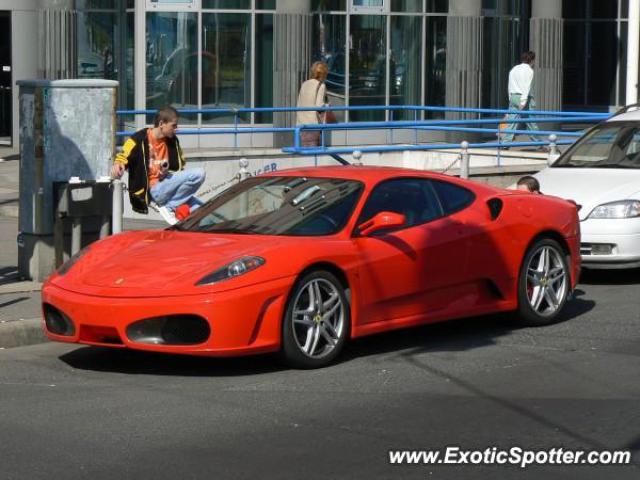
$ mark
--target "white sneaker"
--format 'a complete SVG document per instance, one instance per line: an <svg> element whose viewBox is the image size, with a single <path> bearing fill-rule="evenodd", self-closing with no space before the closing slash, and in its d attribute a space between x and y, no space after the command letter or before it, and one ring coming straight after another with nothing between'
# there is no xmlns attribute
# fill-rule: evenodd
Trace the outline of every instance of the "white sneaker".
<svg viewBox="0 0 640 480"><path fill-rule="evenodd" d="M173 210L165 206L163 206L158 208L158 211L164 220L170 225L175 225L178 221Z"/></svg>

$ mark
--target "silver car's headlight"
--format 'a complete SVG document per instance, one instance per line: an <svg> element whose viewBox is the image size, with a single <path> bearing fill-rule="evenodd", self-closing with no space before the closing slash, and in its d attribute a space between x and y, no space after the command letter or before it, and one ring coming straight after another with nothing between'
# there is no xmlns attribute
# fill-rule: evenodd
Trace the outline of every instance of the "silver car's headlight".
<svg viewBox="0 0 640 480"><path fill-rule="evenodd" d="M588 218L595 219L617 219L637 217L640 216L640 200L624 200L603 204L598 206L589 214Z"/></svg>
<svg viewBox="0 0 640 480"><path fill-rule="evenodd" d="M196 284L197 286L208 285L222 281L239 276L256 269L264 264L266 262L263 258L255 256L247 256L230 263L207 275L201 279Z"/></svg>

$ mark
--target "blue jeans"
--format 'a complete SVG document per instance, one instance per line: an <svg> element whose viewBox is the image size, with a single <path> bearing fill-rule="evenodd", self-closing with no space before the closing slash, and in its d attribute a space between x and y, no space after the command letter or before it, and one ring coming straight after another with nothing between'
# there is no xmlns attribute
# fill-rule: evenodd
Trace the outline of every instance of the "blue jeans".
<svg viewBox="0 0 640 480"><path fill-rule="evenodd" d="M188 204L191 210L197 209L203 202L194 197L195 194L205 180L205 171L201 168L192 168L170 173L169 175L157 183L150 189L151 196L156 203L161 206L165 206L173 210L184 203Z"/></svg>
<svg viewBox="0 0 640 480"><path fill-rule="evenodd" d="M523 110L535 110L535 102L533 97L529 96L526 103L522 109L519 108L521 98L520 94L511 94L510 101L509 110L514 112L507 115L505 119L509 122L507 129L512 130L516 129L521 120L525 120L529 115L522 116L520 112ZM501 139L504 142L511 142L514 140L515 134L513 133L503 133ZM535 131L539 130L536 123L529 123L525 121L526 128L531 131ZM536 141L540 139L540 138L534 136L530 136L531 140Z"/></svg>

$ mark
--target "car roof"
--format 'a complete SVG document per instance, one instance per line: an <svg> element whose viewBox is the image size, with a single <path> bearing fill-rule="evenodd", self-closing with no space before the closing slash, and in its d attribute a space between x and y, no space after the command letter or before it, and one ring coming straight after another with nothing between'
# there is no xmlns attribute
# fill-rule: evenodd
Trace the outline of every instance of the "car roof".
<svg viewBox="0 0 640 480"><path fill-rule="evenodd" d="M604 121L606 122L617 122L636 121L640 121L640 109L636 110L633 110L619 114L620 115L615 115Z"/></svg>
<svg viewBox="0 0 640 480"><path fill-rule="evenodd" d="M374 166L338 165L332 165L330 166L322 166L294 168L280 170L264 174L266 176L295 176L322 177L359 180L368 183L376 183L381 180L397 177L420 177L458 182L458 178L448 175L429 171L396 167Z"/></svg>

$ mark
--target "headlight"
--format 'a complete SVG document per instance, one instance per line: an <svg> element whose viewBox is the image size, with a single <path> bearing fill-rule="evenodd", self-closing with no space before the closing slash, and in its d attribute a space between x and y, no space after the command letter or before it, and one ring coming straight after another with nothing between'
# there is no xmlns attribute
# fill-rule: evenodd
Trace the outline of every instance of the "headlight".
<svg viewBox="0 0 640 480"><path fill-rule="evenodd" d="M75 264L78 260L88 252L90 247L88 246L79 251L71 257L64 263L58 268L57 273L59 275L63 275L67 273Z"/></svg>
<svg viewBox="0 0 640 480"><path fill-rule="evenodd" d="M597 219L618 219L636 217L640 216L640 200L624 200L603 204L598 206L589 214L588 218Z"/></svg>
<svg viewBox="0 0 640 480"><path fill-rule="evenodd" d="M256 269L266 262L263 258L255 256L247 256L233 262L205 276L196 283L197 286L213 284L222 281L239 276Z"/></svg>

